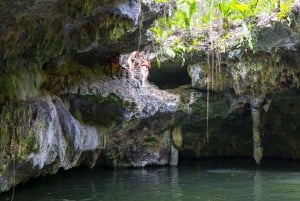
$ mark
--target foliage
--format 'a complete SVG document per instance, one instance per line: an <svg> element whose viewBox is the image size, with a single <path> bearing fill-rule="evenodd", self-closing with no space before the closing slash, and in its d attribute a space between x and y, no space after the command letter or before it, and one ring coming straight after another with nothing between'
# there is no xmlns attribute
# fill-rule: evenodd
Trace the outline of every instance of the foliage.
<svg viewBox="0 0 300 201"><path fill-rule="evenodd" d="M166 13L161 18L157 20L155 24L152 28L153 36L158 46L157 51L159 57L165 57L173 59L180 59L184 64L186 54L205 49L219 52L223 52L230 47L247 44L249 49L253 49L253 29L255 26L255 21L260 15L265 14L269 15L273 12L277 11L277 17L281 20L288 19L293 0L280 1L276 0L172 0L176 2L176 9L171 16ZM227 42L234 37L238 37L235 44ZM168 4L167 0L156 0L157 3L161 3ZM233 33L234 28L236 29L240 28L241 32L237 33Z"/></svg>
<svg viewBox="0 0 300 201"><path fill-rule="evenodd" d="M167 0L155 0L156 3L167 3L169 1Z"/></svg>
<svg viewBox="0 0 300 201"><path fill-rule="evenodd" d="M288 18L288 16L292 6L293 0L288 0L286 1L280 1L280 11L278 12L278 16L281 20L282 19Z"/></svg>

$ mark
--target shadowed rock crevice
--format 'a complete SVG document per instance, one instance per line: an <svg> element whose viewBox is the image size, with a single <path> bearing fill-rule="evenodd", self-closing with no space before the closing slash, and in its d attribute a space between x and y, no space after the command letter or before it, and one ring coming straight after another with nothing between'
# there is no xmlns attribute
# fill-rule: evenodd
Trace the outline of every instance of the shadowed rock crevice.
<svg viewBox="0 0 300 201"><path fill-rule="evenodd" d="M177 64L167 63L162 65L163 66L159 68L155 65L150 69L149 80L152 83L156 85L161 89L172 89L177 88L183 85L186 85L191 84L191 79L187 71L187 70L186 66L181 66L181 64Z"/></svg>

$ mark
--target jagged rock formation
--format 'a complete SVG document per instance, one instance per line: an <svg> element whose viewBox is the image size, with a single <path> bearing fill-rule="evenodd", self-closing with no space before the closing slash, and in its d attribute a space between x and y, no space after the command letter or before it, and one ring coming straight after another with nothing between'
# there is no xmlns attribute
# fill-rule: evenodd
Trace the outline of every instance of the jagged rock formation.
<svg viewBox="0 0 300 201"><path fill-rule="evenodd" d="M0 192L9 190L12 186L36 176L55 173L61 168L67 169L84 164L92 168L98 159L108 165L116 167L125 167L129 166L140 167L147 165L165 165L170 164L172 158L176 157L176 149L171 152L172 141L170 132L180 119L180 99L178 95L162 91L149 84L142 87L139 77L128 79L126 74L119 78L111 77L108 60L109 56L118 53L129 53L145 45L146 30L159 14L161 7L152 1L145 0L141 1L134 0L126 1L63 1L59 0L49 1L4 1L0 2L0 13L2 21L0 32L0 53L1 57L0 72L0 103Z"/></svg>
<svg viewBox="0 0 300 201"><path fill-rule="evenodd" d="M143 167L147 165L176 165L178 161L178 149L182 157L202 157L253 156L258 164L262 156L300 159L298 141L300 128L297 120L300 114L298 107L300 64L298 56L300 36L298 29L300 24L299 11L295 10L292 26L279 22L269 23L269 27L260 27L257 31L257 38L253 52L240 48L233 49L223 55L220 64L213 77L208 76L208 67L202 52L194 56L198 60L188 59L189 66L175 70L166 69L165 74L156 69L151 78L167 88L178 88L163 91L148 83L142 87L140 77L130 78L126 69L120 77L112 76L108 58L118 52L125 57L133 51L139 49L149 52L152 48L147 47L147 30L163 8L151 0L108 1L54 0L45 1L33 0L11 1L5 0L0 2L0 15L2 22L0 29L0 138L0 192L6 191L15 185L42 174L54 174L60 168L68 169L82 164L92 167L97 163L118 167ZM177 80L167 83L164 76L175 73ZM178 87L178 83L186 85L188 81L192 84ZM206 86L214 78L210 88ZM187 76L187 70L192 80Z"/></svg>

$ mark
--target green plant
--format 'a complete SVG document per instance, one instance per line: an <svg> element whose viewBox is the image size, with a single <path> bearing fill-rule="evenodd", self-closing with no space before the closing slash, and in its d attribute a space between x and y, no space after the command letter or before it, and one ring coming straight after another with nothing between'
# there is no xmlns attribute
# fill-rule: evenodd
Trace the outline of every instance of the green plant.
<svg viewBox="0 0 300 201"><path fill-rule="evenodd" d="M197 7L197 1L196 0L178 0L176 2L177 3L177 9L172 17L169 18L165 15L156 22L156 25L151 30L152 30L153 35L157 44L159 44L157 49L157 63L160 68L161 58L168 57L172 59L178 58L182 62L183 65L185 61L185 55L188 52L193 49L192 48L188 48L188 44L185 43L185 40L183 38L181 38L181 33L190 32L191 27L194 25L195 14L197 13L198 7ZM177 37L173 35L175 31L179 33L179 37ZM173 40L167 40L170 36L174 36ZM158 0L157 2L163 3L164 1Z"/></svg>
<svg viewBox="0 0 300 201"><path fill-rule="evenodd" d="M268 14L275 11L278 4L278 0L208 0L195 1L197 0L174 0L177 9L173 12L173 15L166 15L158 20L152 30L155 41L159 46L157 50L159 57L170 56L173 58L175 52L175 57L183 61L182 57L189 53L207 46L207 41L212 42L209 38L210 35L214 35L214 49L218 51L223 51L227 49L224 38L230 39L231 34L229 34L232 25L242 27L243 32L242 33L243 38L235 44L228 44L232 46L243 45L245 40L251 50L253 47L253 38L252 33L256 18L263 13ZM288 14L291 8L293 0L289 0L280 2L280 10L277 14L280 19L288 19ZM168 43L166 42L169 37L175 37L181 42ZM168 4L168 2L164 0L156 0L156 2ZM172 52L169 48L173 50Z"/></svg>
<svg viewBox="0 0 300 201"><path fill-rule="evenodd" d="M280 8L278 14L277 14L280 19L286 19L290 20L288 19L289 13L290 11L292 6L293 0L289 0L285 1L280 1L279 8Z"/></svg>

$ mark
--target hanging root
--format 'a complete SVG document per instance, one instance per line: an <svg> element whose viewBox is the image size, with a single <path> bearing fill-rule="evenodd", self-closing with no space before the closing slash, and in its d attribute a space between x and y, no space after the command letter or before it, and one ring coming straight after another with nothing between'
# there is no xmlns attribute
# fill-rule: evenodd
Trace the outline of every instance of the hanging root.
<svg viewBox="0 0 300 201"><path fill-rule="evenodd" d="M210 84L211 80L210 69L212 68L210 58L210 53L208 53L208 55L206 56L208 56L207 60L208 64L208 73L209 71L208 76L206 82L207 88L207 92L206 109L206 143L210 142L209 141L209 103L210 99L209 101L210 95Z"/></svg>
<svg viewBox="0 0 300 201"><path fill-rule="evenodd" d="M11 150L13 151L12 155L13 161L13 168L12 172L13 176L13 183L12 190L11 201L14 201L15 194L16 178L16 161L17 153L16 136L17 128L16 126L16 131L12 136L11 146Z"/></svg>
<svg viewBox="0 0 300 201"><path fill-rule="evenodd" d="M262 102L260 98L253 98L250 100L251 112L253 124L252 126L253 130L253 156L257 164L259 165L261 161L263 154L263 150L261 136L261 127L260 112L261 102Z"/></svg>

